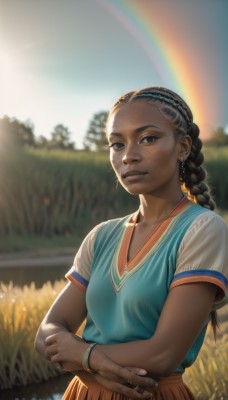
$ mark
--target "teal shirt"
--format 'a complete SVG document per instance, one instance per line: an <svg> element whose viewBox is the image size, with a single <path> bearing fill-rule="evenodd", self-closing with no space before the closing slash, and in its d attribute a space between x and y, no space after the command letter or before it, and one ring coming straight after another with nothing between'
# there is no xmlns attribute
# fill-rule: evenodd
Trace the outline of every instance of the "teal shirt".
<svg viewBox="0 0 228 400"><path fill-rule="evenodd" d="M109 221L102 226L98 231L95 238L92 262L90 268L90 276L88 282L82 275L81 271L71 270L70 274L76 280L87 286L86 297L86 303L88 312L86 324L83 333L83 339L88 342L95 342L99 344L114 344L148 339L152 337L156 329L158 321L171 286L175 279L182 279L185 272L181 272L175 276L179 248L186 233L195 220L201 215L212 212L195 204L188 202L163 228L159 238L130 271L121 270L119 261L121 248L131 216ZM176 371L182 371L193 363L197 356L204 340L208 321L206 321L203 329L186 355L184 360ZM227 281L223 274L215 270L205 270L200 272L196 270L191 272L187 278L191 283L191 277L195 278L202 275L204 280L210 281L212 273L212 279L221 279L221 285L226 285Z"/></svg>

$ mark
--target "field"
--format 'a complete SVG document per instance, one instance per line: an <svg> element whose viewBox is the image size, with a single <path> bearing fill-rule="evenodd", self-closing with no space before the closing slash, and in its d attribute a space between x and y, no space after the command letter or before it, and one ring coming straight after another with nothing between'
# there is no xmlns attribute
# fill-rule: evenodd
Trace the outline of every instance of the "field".
<svg viewBox="0 0 228 400"><path fill-rule="evenodd" d="M64 285L64 281L59 281L54 284L47 283L40 289L35 289L34 283L21 289L12 285L0 285L0 296L1 300L0 305L0 346L1 350L0 355L0 389L29 384L42 381L58 375L58 371L52 367L40 356L34 350L33 345L35 334L42 318L58 293ZM218 332L218 338L215 343L211 330L208 329L207 337L197 361L185 374L185 380L197 397L197 400L227 400L228 396L228 365L227 361L228 347L228 305L220 311L221 326Z"/></svg>
<svg viewBox="0 0 228 400"><path fill-rule="evenodd" d="M35 248L76 247L91 227L103 220L126 214L137 208L138 200L124 192L120 187L116 187L115 178L110 166L107 153L52 151L25 150L0 155L0 252L10 252ZM34 284L21 288L14 286L0 284L0 389L42 381L58 375L58 372L42 359L33 349L34 336L40 322L63 285L63 280L52 284L48 281L41 289L37 289ZM227 305L220 313L222 324L216 343L209 328L206 340L196 364L187 371L185 379L199 400L228 400L228 394L228 310ZM206 165L209 173L208 178L218 205L218 210L228 222L228 148L213 149L208 147L205 151Z"/></svg>
<svg viewBox="0 0 228 400"><path fill-rule="evenodd" d="M115 178L107 159L107 154L102 154L79 152L48 152L23 150L23 151L0 156L0 252L17 250L17 238L37 237L42 241L43 237L54 240L59 237L66 238L66 240L77 233L81 239L92 226L105 219L118 215L124 215L136 203L135 199L127 195L124 190L116 189Z"/></svg>
<svg viewBox="0 0 228 400"><path fill-rule="evenodd" d="M120 186L116 187L115 178L109 162L107 153L101 153L80 151L76 152L64 151L40 151L27 149L0 155L0 252L4 252L30 249L31 245L40 247L47 246L54 247L72 245L76 240L78 244L91 227L103 220L126 214L137 208L138 204L138 199L126 193ZM209 174L209 181L212 187L212 192L215 196L219 209L228 209L228 172L228 148L221 148L217 149L207 148L205 152L206 164Z"/></svg>

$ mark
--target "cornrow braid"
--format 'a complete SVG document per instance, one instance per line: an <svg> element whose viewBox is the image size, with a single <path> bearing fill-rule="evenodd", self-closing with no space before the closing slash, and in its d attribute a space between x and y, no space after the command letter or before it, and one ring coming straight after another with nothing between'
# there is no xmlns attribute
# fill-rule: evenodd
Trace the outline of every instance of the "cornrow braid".
<svg viewBox="0 0 228 400"><path fill-rule="evenodd" d="M210 189L206 182L207 174L205 169L203 166L204 157L201 151L202 147L202 142L199 137L199 128L194 122L189 133L192 139L191 151L186 161L185 166L186 171L185 176L183 182L186 190L190 195L190 197L203 207L213 210L215 209L215 203L212 198L210 193Z"/></svg>
<svg viewBox="0 0 228 400"><path fill-rule="evenodd" d="M120 97L111 110L109 116L117 109L123 105L135 101L145 101L159 103L161 106L160 110L172 121L177 135L189 135L192 140L191 151L185 163L185 167L183 172L180 162L180 181L182 189L187 195L189 199L208 209L213 210L215 209L215 203L211 196L209 187L206 181L207 174L203 165L204 159L202 151L202 142L199 136L199 128L193 121L193 116L191 110L183 99L174 92L168 89L160 87L149 87L136 91L132 91ZM214 334L216 338L217 315L214 311L211 314L211 322Z"/></svg>
<svg viewBox="0 0 228 400"><path fill-rule="evenodd" d="M152 91L148 91L140 92L135 94L134 99L147 98L151 98L158 101L162 103L165 103L169 105L175 109L177 109L185 120L188 126L191 126L192 120L192 115L190 109L189 109L185 106L183 102L182 102L177 98L175 98L166 91L161 93L160 88L158 89L153 89Z"/></svg>
<svg viewBox="0 0 228 400"><path fill-rule="evenodd" d="M120 97L111 110L110 115L118 108L124 104L133 102L134 101L145 101L157 103L161 105L161 111L173 122L176 134L179 135L188 135L191 137L192 141L191 151L185 163L185 173L183 174L180 167L180 178L182 189L187 195L189 199L208 209L214 210L215 204L211 196L209 187L205 181L207 176L206 170L203 166L204 157L201 151L202 147L202 143L199 137L199 128L193 121L193 116L191 111L186 102L176 93L168 89L161 87L148 87L140 90L129 92Z"/></svg>

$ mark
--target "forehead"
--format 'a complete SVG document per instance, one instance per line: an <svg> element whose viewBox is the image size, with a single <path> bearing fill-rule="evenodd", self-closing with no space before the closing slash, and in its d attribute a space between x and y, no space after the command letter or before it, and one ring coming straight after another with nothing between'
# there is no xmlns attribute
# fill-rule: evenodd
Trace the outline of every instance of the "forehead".
<svg viewBox="0 0 228 400"><path fill-rule="evenodd" d="M108 135L115 131L120 133L126 130L133 130L142 126L149 125L153 125L159 129L168 131L173 130L173 125L169 119L162 113L159 107L162 107L156 103L140 101L134 101L136 102L129 103L122 106L111 114L107 126L107 133Z"/></svg>

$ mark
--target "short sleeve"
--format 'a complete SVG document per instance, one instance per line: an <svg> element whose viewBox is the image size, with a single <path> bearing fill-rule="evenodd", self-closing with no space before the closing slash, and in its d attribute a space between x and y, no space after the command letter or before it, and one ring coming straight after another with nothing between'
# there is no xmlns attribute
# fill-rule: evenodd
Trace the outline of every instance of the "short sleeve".
<svg viewBox="0 0 228 400"><path fill-rule="evenodd" d="M93 262L94 246L96 236L99 230L105 223L101 223L92 229L85 238L82 243L74 259L73 265L70 270L66 273L65 277L70 281L80 288L81 290L86 291L89 282L92 260Z"/></svg>
<svg viewBox="0 0 228 400"><path fill-rule="evenodd" d="M222 302L226 296L228 280L228 227L225 221L214 212L209 211L200 215L191 225L185 235L179 248L177 262L176 270L171 284L170 289L182 284L198 282L206 282L214 284L218 287L217 295L215 301L218 309L220 305L216 303Z"/></svg>

